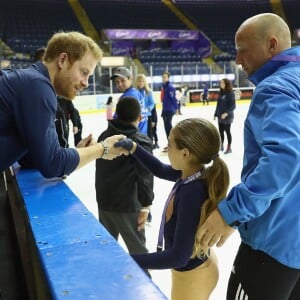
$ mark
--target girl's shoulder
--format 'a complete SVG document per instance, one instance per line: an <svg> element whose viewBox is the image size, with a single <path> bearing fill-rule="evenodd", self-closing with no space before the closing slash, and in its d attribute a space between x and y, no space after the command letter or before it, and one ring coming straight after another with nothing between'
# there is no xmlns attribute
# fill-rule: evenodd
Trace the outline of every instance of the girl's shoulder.
<svg viewBox="0 0 300 300"><path fill-rule="evenodd" d="M193 180L189 182L184 183L184 182L180 185L179 189L182 193L189 194L196 194L203 193L207 194L207 187L205 182L201 178L199 179Z"/></svg>

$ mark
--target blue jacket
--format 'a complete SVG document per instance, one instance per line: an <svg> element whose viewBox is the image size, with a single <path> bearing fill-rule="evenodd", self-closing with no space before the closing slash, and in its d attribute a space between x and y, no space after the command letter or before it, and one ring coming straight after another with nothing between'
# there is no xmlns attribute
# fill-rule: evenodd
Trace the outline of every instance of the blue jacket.
<svg viewBox="0 0 300 300"><path fill-rule="evenodd" d="M137 99L140 104L141 108L141 114L142 118L139 123L138 126L140 132L146 135L147 135L148 128L147 123L148 116L147 111L145 107L145 102L144 97L136 88L132 87L131 87L125 91L120 98L128 97L132 97L136 99Z"/></svg>
<svg viewBox="0 0 300 300"><path fill-rule="evenodd" d="M56 94L49 78L48 70L40 61L27 69L23 69L11 71L2 71L2 76L0 73L0 143L1 147L0 156L0 172L6 169L22 157L28 152L33 159L33 163L45 177L53 177L60 176L71 173L77 166L79 162L79 153L74 149L65 149L60 147L55 126L55 118L57 107L57 101Z"/></svg>
<svg viewBox="0 0 300 300"><path fill-rule="evenodd" d="M227 198L218 205L220 212L228 224L240 222L239 230L242 241L255 249L261 250L288 267L300 269L300 47L295 47L287 50L276 56L266 63L249 78L256 86L245 123L244 130L244 160L241 178L241 182L231 190Z"/></svg>
<svg viewBox="0 0 300 300"><path fill-rule="evenodd" d="M155 104L152 92L150 92L147 94L145 89L140 89L139 91L142 95L144 98L144 104L146 112L148 117L151 116L151 112L154 107Z"/></svg>
<svg viewBox="0 0 300 300"><path fill-rule="evenodd" d="M167 82L163 84L163 89L162 108L162 113L166 112L167 111L175 113L178 107L176 96L176 91L175 89L170 82Z"/></svg>

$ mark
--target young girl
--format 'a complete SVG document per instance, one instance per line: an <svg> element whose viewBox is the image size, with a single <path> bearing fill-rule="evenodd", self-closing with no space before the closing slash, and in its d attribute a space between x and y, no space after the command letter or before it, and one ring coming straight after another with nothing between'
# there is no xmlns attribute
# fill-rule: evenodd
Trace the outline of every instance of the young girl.
<svg viewBox="0 0 300 300"><path fill-rule="evenodd" d="M171 300L207 300L217 283L218 275L217 258L211 249L199 249L195 243L195 234L198 226L202 224L210 213L217 207L218 202L226 196L229 183L229 175L227 167L223 160L218 155L220 144L220 139L218 131L212 123L204 119L192 118L179 122L171 131L168 141L168 155L171 165L165 164L152 155L148 153L141 147L127 138L117 145L127 149L134 157L140 161L157 177L176 182L168 198L163 212L158 243L159 252L144 254L132 254L133 259L144 269L172 269L172 283Z"/></svg>

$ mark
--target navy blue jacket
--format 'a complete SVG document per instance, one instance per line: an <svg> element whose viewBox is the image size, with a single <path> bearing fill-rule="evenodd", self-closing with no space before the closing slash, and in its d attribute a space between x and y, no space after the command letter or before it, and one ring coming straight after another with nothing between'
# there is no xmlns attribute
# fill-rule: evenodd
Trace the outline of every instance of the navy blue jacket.
<svg viewBox="0 0 300 300"><path fill-rule="evenodd" d="M230 124L233 122L234 116L234 111L236 107L235 98L234 93L232 92L226 93L221 90L220 94L217 101L217 104L214 116L218 118L218 122L221 123L226 124ZM222 120L221 116L223 113L227 113L227 117L223 119Z"/></svg>
<svg viewBox="0 0 300 300"><path fill-rule="evenodd" d="M162 113L166 112L166 111L175 113L178 107L176 96L176 91L172 84L169 81L163 84L163 89L162 108Z"/></svg>
<svg viewBox="0 0 300 300"><path fill-rule="evenodd" d="M33 159L33 163L45 177L54 177L69 174L76 168L79 162L79 153L74 149L65 149L60 146L57 135L55 125L55 119L57 108L57 100L55 91L50 81L47 68L40 62L39 62L26 69L7 71L2 70L0 76L0 142L1 146L0 157L0 172L13 164L28 152Z"/></svg>
<svg viewBox="0 0 300 300"><path fill-rule="evenodd" d="M201 178L185 184L180 185L176 191L173 204L173 210L171 218L166 223L164 229L164 234L165 246L163 251L153 253L141 254L131 254L135 261L144 269L167 269L172 268L178 271L185 271L193 269L202 264L206 259L203 260L197 257L191 259L192 252L195 239L196 230L200 219L201 209L202 205L208 196L207 187L204 181ZM157 177L171 181L175 181L181 177L181 171L175 170L169 165L163 163L154 156L145 151L142 147L138 146L133 156L141 162Z"/></svg>

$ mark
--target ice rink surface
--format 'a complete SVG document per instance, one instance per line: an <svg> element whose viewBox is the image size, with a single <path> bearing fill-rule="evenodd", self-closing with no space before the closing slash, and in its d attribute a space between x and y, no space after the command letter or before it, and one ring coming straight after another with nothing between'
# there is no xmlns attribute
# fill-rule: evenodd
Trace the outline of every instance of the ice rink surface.
<svg viewBox="0 0 300 300"><path fill-rule="evenodd" d="M230 187L239 183L242 164L243 150L243 126L249 105L247 102L237 104L235 112L235 118L232 125L232 153L226 155L220 152L220 155L228 165L230 173ZM73 191L93 214L97 217L97 207L95 197L94 179L95 171L95 163L93 162L70 175L65 181ZM218 284L209 300L225 300L227 284L230 274L234 258L240 242L239 234L236 231L221 248L214 248L218 258L219 268L219 280ZM151 223L146 226L147 245L150 253L155 251L162 210L173 183L161 179L155 178L154 187L155 198L151 209L153 218ZM215 108L215 104L211 103L210 105L194 104L182 107L182 115L176 115L173 119L173 125L183 119L193 117L200 117L212 121L217 127L217 121L213 120ZM88 114L81 114L83 126L83 138L91 132L96 140L99 135L107 127L106 114L103 112ZM170 270L152 270L151 273L153 281L169 299L170 296ZM165 134L161 117L160 116L161 112L158 108L158 134L160 149L154 150L154 155L168 164L168 155L160 151L167 145L167 140ZM120 244L127 251L122 240L119 240ZM70 145L73 143L72 137L70 137ZM227 141L225 136L224 148Z"/></svg>

